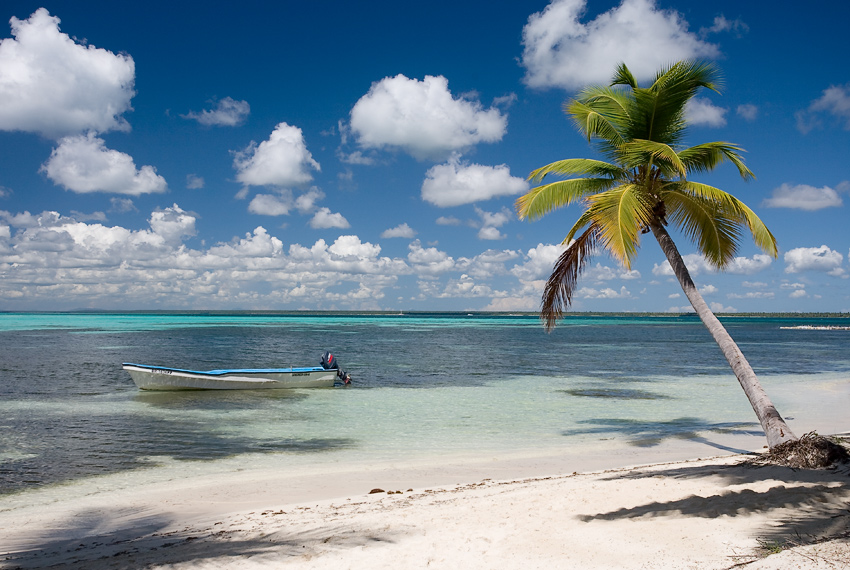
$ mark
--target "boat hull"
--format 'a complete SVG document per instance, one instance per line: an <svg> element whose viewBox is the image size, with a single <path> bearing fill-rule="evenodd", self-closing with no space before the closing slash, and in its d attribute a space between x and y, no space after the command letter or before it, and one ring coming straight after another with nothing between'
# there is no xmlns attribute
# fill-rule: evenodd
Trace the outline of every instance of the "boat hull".
<svg viewBox="0 0 850 570"><path fill-rule="evenodd" d="M333 387L338 372L334 369L327 370L319 367L278 369L252 369L197 371L124 363L123 367L130 375L137 387L143 390L241 390L303 388Z"/></svg>

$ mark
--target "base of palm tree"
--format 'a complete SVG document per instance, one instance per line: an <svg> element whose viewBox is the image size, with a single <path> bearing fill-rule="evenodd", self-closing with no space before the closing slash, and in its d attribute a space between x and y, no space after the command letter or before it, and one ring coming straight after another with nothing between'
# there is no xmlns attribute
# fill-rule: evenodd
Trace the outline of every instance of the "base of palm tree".
<svg viewBox="0 0 850 570"><path fill-rule="evenodd" d="M799 439L789 441L775 446L750 462L757 464L769 464L780 465L800 469L814 469L830 467L837 464L850 462L850 441L840 438L832 438L821 436L814 432L802 435Z"/></svg>

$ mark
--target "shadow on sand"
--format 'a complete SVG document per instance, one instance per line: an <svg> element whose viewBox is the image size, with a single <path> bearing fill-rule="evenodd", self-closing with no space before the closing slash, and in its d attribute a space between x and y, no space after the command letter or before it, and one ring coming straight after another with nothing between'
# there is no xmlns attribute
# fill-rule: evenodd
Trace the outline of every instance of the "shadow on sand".
<svg viewBox="0 0 850 570"><path fill-rule="evenodd" d="M716 465L676 466L668 469L646 468L612 475L609 480L660 478L697 480L702 479L720 479L725 486L737 486L769 481L770 487L763 491L731 489L722 493L704 496L694 495L674 501L654 502L609 512L577 516L582 521L630 519L667 516L671 515L706 518L729 517L744 517L759 513L775 513L779 516L755 535L765 544L786 545L810 544L838 538L850 538L850 464L845 463L829 469L797 469L773 465L756 465L744 460L734 465Z"/></svg>

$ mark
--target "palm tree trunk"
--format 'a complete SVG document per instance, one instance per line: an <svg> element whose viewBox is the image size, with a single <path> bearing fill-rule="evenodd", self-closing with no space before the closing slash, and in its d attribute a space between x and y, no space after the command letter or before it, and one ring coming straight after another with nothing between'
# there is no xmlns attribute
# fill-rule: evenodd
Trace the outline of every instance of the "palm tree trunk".
<svg viewBox="0 0 850 570"><path fill-rule="evenodd" d="M685 294L698 315L724 354L755 412L765 433L770 449L784 442L798 439L789 428L762 387L755 373L735 342L705 302L692 280L681 256L670 235L659 221L655 221L649 225L654 235L665 254Z"/></svg>

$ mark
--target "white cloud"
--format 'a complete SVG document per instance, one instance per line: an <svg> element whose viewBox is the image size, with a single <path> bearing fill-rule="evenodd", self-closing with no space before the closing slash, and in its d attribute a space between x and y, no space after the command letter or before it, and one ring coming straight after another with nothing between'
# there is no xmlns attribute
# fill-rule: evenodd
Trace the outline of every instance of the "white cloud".
<svg viewBox="0 0 850 570"><path fill-rule="evenodd" d="M321 207L314 215L309 224L313 229L321 229L336 228L343 229L351 227L349 223L340 213L332 213L330 209L326 207Z"/></svg>
<svg viewBox="0 0 850 570"><path fill-rule="evenodd" d="M255 214L273 216L287 215L292 205L292 201L288 197L280 195L258 194L253 198L248 207L248 211Z"/></svg>
<svg viewBox="0 0 850 570"><path fill-rule="evenodd" d="M133 203L132 199L126 198L120 198L114 197L110 199L110 211L115 212L124 213L132 211L138 211Z"/></svg>
<svg viewBox="0 0 850 570"><path fill-rule="evenodd" d="M412 238L417 234L407 223L403 223L393 228L390 228L381 233L381 238Z"/></svg>
<svg viewBox="0 0 850 570"><path fill-rule="evenodd" d="M702 295L706 296L707 295L711 295L717 292L719 290L713 285L710 284L699 287L699 291Z"/></svg>
<svg viewBox="0 0 850 570"><path fill-rule="evenodd" d="M445 252L439 250L433 247L427 248L423 248L419 240L416 240L409 245L410 254L408 254L407 259L414 272L419 275L435 275L440 274L455 268L455 260Z"/></svg>
<svg viewBox="0 0 850 570"><path fill-rule="evenodd" d="M482 240L501 240L506 238L507 236L501 232L498 228L491 226L485 226L480 228L478 234L478 238Z"/></svg>
<svg viewBox="0 0 850 570"><path fill-rule="evenodd" d="M827 186L820 188L807 185L790 185L786 183L773 190L772 198L765 199L761 205L768 207L790 208L808 211L814 211L831 207L840 207L843 202L837 191Z"/></svg>
<svg viewBox="0 0 850 570"><path fill-rule="evenodd" d="M400 148L418 159L443 158L452 151L460 150L482 142L495 142L501 140L506 132L507 118L495 107L485 110L478 101L452 97L446 77L426 76L423 82L400 75L388 77L372 85L368 93L358 100L352 109L350 127L359 145L364 149L392 147Z"/></svg>
<svg viewBox="0 0 850 570"><path fill-rule="evenodd" d="M727 109L715 106L707 98L696 97L688 101L685 110L685 115L688 122L693 125L703 125L711 127L721 127L726 125L726 121L725 116Z"/></svg>
<svg viewBox="0 0 850 570"><path fill-rule="evenodd" d="M811 103L806 110L798 111L795 115L797 122L797 127L804 135L816 128L822 126L822 116L826 113L844 122L844 130L850 130L850 84L842 86L831 86L823 92L822 96Z"/></svg>
<svg viewBox="0 0 850 570"><path fill-rule="evenodd" d="M736 109L736 113L741 117L747 121L754 121L758 116L758 112L759 110L757 106L752 104L741 104Z"/></svg>
<svg viewBox="0 0 850 570"><path fill-rule="evenodd" d="M830 249L828 246L824 245L814 248L808 248L802 247L793 249L785 253L784 258L786 264L785 273L797 273L805 271L821 271L829 273L831 275L842 275L844 272L841 266L843 259L842 253Z"/></svg>
<svg viewBox="0 0 850 570"><path fill-rule="evenodd" d="M527 260L524 263L516 265L511 269L511 273L519 279L523 281L529 281L543 279L548 279L554 267L554 264L563 252L565 248L559 244L544 244L540 243L535 248L529 249L526 253Z"/></svg>
<svg viewBox="0 0 850 570"><path fill-rule="evenodd" d="M246 186L263 186L267 185L285 187L306 184L312 180L311 170L320 170L320 165L312 157L306 146L301 129L281 121L267 140L258 145L254 142L244 149L234 153L234 167L237 172L237 180Z"/></svg>
<svg viewBox="0 0 850 570"><path fill-rule="evenodd" d="M608 266L604 266L600 263L596 263L596 266L588 267L581 273L584 279L596 281L607 281L615 279L623 279L628 280L641 278L640 272L636 270L625 270L621 268L617 269Z"/></svg>
<svg viewBox="0 0 850 570"><path fill-rule="evenodd" d="M422 199L440 207L456 206L486 200L500 196L516 195L527 191L529 186L525 179L511 176L509 167L503 164L495 167L461 162L459 154L454 154L445 164L435 165L427 171L421 190Z"/></svg>
<svg viewBox="0 0 850 570"><path fill-rule="evenodd" d="M808 293L803 289L798 289L796 290L791 292L788 296L790 298L803 298L808 296Z"/></svg>
<svg viewBox="0 0 850 570"><path fill-rule="evenodd" d="M772 262L772 257L762 254L756 254L751 258L741 257L737 257L731 260L723 272L735 274L749 275L757 273L769 267ZM718 271L700 254L695 253L682 256L690 274L695 275L706 273L715 273ZM660 264L654 264L652 271L653 275L660 276L674 276L670 263L665 260Z"/></svg>
<svg viewBox="0 0 850 570"><path fill-rule="evenodd" d="M587 287L583 287L576 291L575 294L576 298L593 299L612 299L631 298L631 294L625 286L622 286L619 291L609 288L598 289Z"/></svg>
<svg viewBox="0 0 850 570"><path fill-rule="evenodd" d="M436 219L436 224L440 225L453 226L458 226L462 224L461 220L455 217L451 216L441 216Z"/></svg>
<svg viewBox="0 0 850 570"><path fill-rule="evenodd" d="M756 282L744 281L740 284L744 287L749 288L762 288L767 287L768 284L764 282Z"/></svg>
<svg viewBox="0 0 850 570"><path fill-rule="evenodd" d="M188 174L186 178L186 185L187 189L200 189L204 188L205 184L203 177L198 176L194 174Z"/></svg>
<svg viewBox="0 0 850 570"><path fill-rule="evenodd" d="M756 254L751 258L741 257L737 257L732 260L724 271L727 273L743 275L751 275L762 271L768 268L771 264L773 260L770 256L763 254Z"/></svg>
<svg viewBox="0 0 850 570"><path fill-rule="evenodd" d="M309 214L316 210L316 202L325 198L325 194L320 189L313 187L307 192L299 196L295 200L295 207L303 214Z"/></svg>
<svg viewBox="0 0 850 570"><path fill-rule="evenodd" d="M580 21L586 9L587 0L554 0L541 12L531 15L523 31L523 52L522 63L526 69L525 83L533 87L559 87L572 90L590 83L608 84L617 64L624 61L639 80L653 78L659 67L674 61L693 58L714 58L720 53L715 45L703 41L688 30L688 23L675 11L657 9L653 0L623 0L621 4L586 23Z"/></svg>
<svg viewBox="0 0 850 570"><path fill-rule="evenodd" d="M10 21L13 38L0 40L0 130L35 132L50 138L57 138L90 130L101 132L113 130L129 130L129 124L120 115L131 109L130 102L134 94L134 61L129 55L118 55L91 45L80 45L59 30L59 19L50 15L46 8L40 8L24 21L12 16Z"/></svg>
<svg viewBox="0 0 850 570"><path fill-rule="evenodd" d="M481 226L478 233L479 239L486 240L499 240L504 239L508 237L497 229L513 218L512 212L505 207L501 211L493 212L484 211L476 206L475 210L481 219Z"/></svg>
<svg viewBox="0 0 850 570"><path fill-rule="evenodd" d="M184 236L192 236L196 234L195 226L196 216L187 212L182 209L175 203L171 207L154 211L149 219L149 223L153 232L162 237L165 243L172 245L179 245Z"/></svg>
<svg viewBox="0 0 850 570"><path fill-rule="evenodd" d="M53 150L48 160L40 169L55 183L77 193L105 192L138 196L142 194L163 192L168 188L165 179L157 174L155 168L147 165L137 169L133 159L127 154L106 148L104 141L91 132L87 135L71 136L60 139L58 147Z"/></svg>
<svg viewBox="0 0 850 570"><path fill-rule="evenodd" d="M749 31L749 26L739 19L729 20L722 14L714 18L713 25L709 28L701 28L700 35L704 37L710 33L733 32L737 35L740 35Z"/></svg>
<svg viewBox="0 0 850 570"><path fill-rule="evenodd" d="M755 291L751 291L743 294L733 293L727 294L727 297L731 299L772 299L776 295L772 292Z"/></svg>
<svg viewBox="0 0 850 570"><path fill-rule="evenodd" d="M208 126L238 126L243 124L250 113L250 106L247 101L242 100L240 101L235 100L230 97L226 97L218 102L217 106L211 110L204 110L199 113L193 111L181 116L184 118L198 121L200 124Z"/></svg>

